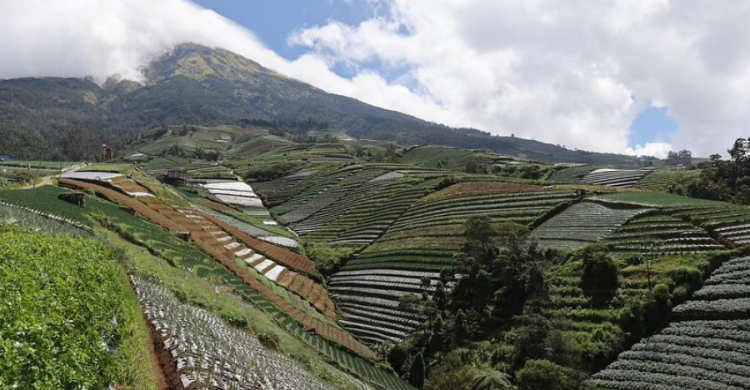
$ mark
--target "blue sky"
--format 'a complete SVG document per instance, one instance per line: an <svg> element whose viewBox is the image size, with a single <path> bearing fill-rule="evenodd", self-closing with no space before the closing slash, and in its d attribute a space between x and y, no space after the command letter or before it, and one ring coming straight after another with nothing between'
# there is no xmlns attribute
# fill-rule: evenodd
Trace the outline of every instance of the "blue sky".
<svg viewBox="0 0 750 390"><path fill-rule="evenodd" d="M192 0L197 4L210 9L242 25L255 32L266 45L288 60L293 60L305 52L304 48L289 46L286 41L289 34L298 29L324 24L331 19L350 24L356 24L370 17L374 11L374 7L362 0L214 0Z"/></svg>
<svg viewBox="0 0 750 390"><path fill-rule="evenodd" d="M309 50L309 48L289 45L287 41L288 36L296 30L325 25L328 21L335 20L352 26L372 17L376 11L374 4L363 0L257 0L249 1L227 0L192 0L197 4L210 9L235 22L253 31L267 46L286 59L292 61ZM667 108L648 107L630 126L631 135L629 141L629 146L634 148L652 142L671 142L673 135L679 131L679 125L668 113ZM375 64L368 64L390 81L399 75L393 73L394 69L384 69ZM351 70L338 66L331 69L342 77L352 77Z"/></svg>
<svg viewBox="0 0 750 390"><path fill-rule="evenodd" d="M644 145L649 142L670 142L672 139L672 135L679 131L679 126L676 120L668 115L668 111L666 107L650 107L645 111L635 120L631 126L631 131L630 146L633 147L637 145Z"/></svg>

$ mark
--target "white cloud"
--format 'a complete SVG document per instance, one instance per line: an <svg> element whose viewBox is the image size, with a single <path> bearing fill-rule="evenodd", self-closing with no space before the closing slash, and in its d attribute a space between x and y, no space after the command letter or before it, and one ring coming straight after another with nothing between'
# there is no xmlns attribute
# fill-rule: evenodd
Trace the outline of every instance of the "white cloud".
<svg viewBox="0 0 750 390"><path fill-rule="evenodd" d="M726 149L735 137L742 136L750 119L750 26L746 21L750 3L721 0L622 0L588 1L526 0L366 0L378 10L371 18L353 26L335 21L294 32L288 42L310 49L294 62L285 60L266 47L252 32L186 0L0 0L0 78L35 76L93 76L100 81L113 74L136 79L142 77L138 68L175 44L189 41L229 49L278 71L334 93L351 96L376 105L455 126L472 126L498 134L511 134L588 150L651 154L663 153L666 143L655 142L629 149L630 125L649 101L668 108L681 127L671 141L675 149L691 148L700 156ZM334 66L347 66L355 76L345 79L332 71Z"/></svg>
<svg viewBox="0 0 750 390"><path fill-rule="evenodd" d="M652 143L647 143L643 145L638 145L634 148L630 147L626 149L625 154L637 156L651 156L661 158L666 158L669 152L673 150L672 146L668 143L658 142Z"/></svg>
<svg viewBox="0 0 750 390"><path fill-rule="evenodd" d="M690 148L703 156L726 148L736 136L741 136L750 120L750 25L746 21L750 4L729 1L653 0L566 1L546 0L522 1L500 0L391 0L389 12L352 27L333 21L327 25L307 29L292 35L290 42L309 47L330 62L361 69L371 64L402 67L426 94L467 123L498 134L514 134L569 146L598 151L629 152L630 124L650 101L667 107L682 129L672 140L675 148ZM661 141L635 148L657 154L667 146Z"/></svg>

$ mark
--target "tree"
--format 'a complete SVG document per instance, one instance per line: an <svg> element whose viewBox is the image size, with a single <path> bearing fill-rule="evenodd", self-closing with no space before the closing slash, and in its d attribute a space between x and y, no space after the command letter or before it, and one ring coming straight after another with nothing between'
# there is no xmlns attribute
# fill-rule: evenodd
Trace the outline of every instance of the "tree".
<svg viewBox="0 0 750 390"><path fill-rule="evenodd" d="M468 173L475 174L486 173L486 171L478 162L474 160L470 160L466 165L465 170Z"/></svg>
<svg viewBox="0 0 750 390"><path fill-rule="evenodd" d="M410 367L409 374L409 382L418 389L422 389L424 387L425 377L425 366L423 354L419 352L414 359Z"/></svg>
<svg viewBox="0 0 750 390"><path fill-rule="evenodd" d="M498 250L493 239L498 233L493 226L490 218L486 216L474 216L469 218L465 224L465 232L466 242L463 251L468 255L483 264L487 264L494 260L498 254Z"/></svg>
<svg viewBox="0 0 750 390"><path fill-rule="evenodd" d="M526 363L524 367L516 373L517 382L520 390L573 390L579 388L584 379L581 373L572 369L560 366L552 362L545 360L531 360Z"/></svg>
<svg viewBox="0 0 750 390"><path fill-rule="evenodd" d="M385 149L385 154L384 158L386 162L395 162L396 160L396 146L393 144L388 144Z"/></svg>
<svg viewBox="0 0 750 390"><path fill-rule="evenodd" d="M681 165L689 168L692 164L692 152L689 150L682 150L678 152L673 151L669 151L667 156L666 163L670 165Z"/></svg>
<svg viewBox="0 0 750 390"><path fill-rule="evenodd" d="M475 377L471 390L505 390L513 388L510 376L504 372L496 371L492 371L487 373L484 373Z"/></svg>
<svg viewBox="0 0 750 390"><path fill-rule="evenodd" d="M407 361L409 356L407 352L399 345L395 345L388 354L387 359L388 362L395 371L400 375L404 374L404 366Z"/></svg>
<svg viewBox="0 0 750 390"><path fill-rule="evenodd" d="M584 269L581 279L581 287L585 295L591 298L594 305L600 307L610 302L619 287L618 274L618 269L609 255L609 251L606 246L596 245L585 248L582 253Z"/></svg>
<svg viewBox="0 0 750 390"><path fill-rule="evenodd" d="M467 317L464 311L459 309L454 319L453 330L454 344L458 345L469 338L472 333L470 329Z"/></svg>
<svg viewBox="0 0 750 390"><path fill-rule="evenodd" d="M478 374L478 370L463 357L468 353L463 349L457 349L447 353L440 363L430 370L430 374L425 386L425 390L470 390L474 380Z"/></svg>
<svg viewBox="0 0 750 390"><path fill-rule="evenodd" d="M732 148L728 150L728 152L733 162L738 163L742 163L746 160L750 146L750 138L748 139L739 138L735 140Z"/></svg>
<svg viewBox="0 0 750 390"><path fill-rule="evenodd" d="M518 316L513 319L513 323L516 325L506 336L505 341L514 347L513 369L517 369L522 368L528 360L541 359L546 359L551 353L548 339L548 335L551 329L551 324L543 316L534 314L527 316Z"/></svg>

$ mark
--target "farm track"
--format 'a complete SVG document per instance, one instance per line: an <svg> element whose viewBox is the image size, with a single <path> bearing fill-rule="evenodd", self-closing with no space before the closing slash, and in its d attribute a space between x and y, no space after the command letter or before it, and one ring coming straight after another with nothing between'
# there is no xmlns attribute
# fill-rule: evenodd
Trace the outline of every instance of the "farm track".
<svg viewBox="0 0 750 390"><path fill-rule="evenodd" d="M148 349L152 364L152 368L157 380L157 390L176 390L180 389L178 377L177 373L172 370L174 365L171 358L164 348L164 342L144 313L143 318L149 329L149 342ZM131 283L131 288L135 289ZM177 379L176 383L173 379Z"/></svg>
<svg viewBox="0 0 750 390"><path fill-rule="evenodd" d="M315 329L320 337L351 351L369 360L377 361L377 356L373 351L349 334L307 314L296 308L252 276L248 270L239 266L233 259L208 241L199 239L194 241L197 246L242 280L247 285L257 291L275 305L306 327ZM178 223L173 219L164 215L145 204L135 199L113 190L98 185L70 179L61 179L60 183L66 186L94 192L127 207L143 216L147 219L175 233L187 230L204 233L202 228L196 225L191 229ZM173 210L175 214L179 212L152 197L146 201L157 202L162 210Z"/></svg>

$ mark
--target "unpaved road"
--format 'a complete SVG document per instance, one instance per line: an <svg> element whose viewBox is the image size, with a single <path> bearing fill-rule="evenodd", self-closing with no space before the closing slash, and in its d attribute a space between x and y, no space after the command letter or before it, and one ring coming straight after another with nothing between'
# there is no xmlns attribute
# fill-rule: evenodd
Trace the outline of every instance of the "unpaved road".
<svg viewBox="0 0 750 390"><path fill-rule="evenodd" d="M54 175L46 176L41 178L41 182L35 184L33 183L20 188L22 189L30 189L49 185L53 185L53 180L52 182L53 177L60 176L58 175ZM87 166L89 164L84 163L77 165L72 169L64 172L65 173L75 172Z"/></svg>

